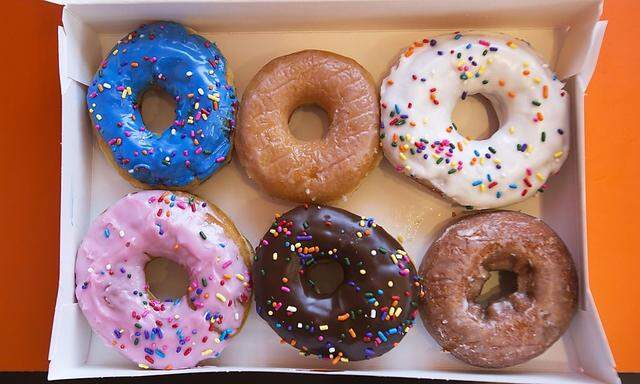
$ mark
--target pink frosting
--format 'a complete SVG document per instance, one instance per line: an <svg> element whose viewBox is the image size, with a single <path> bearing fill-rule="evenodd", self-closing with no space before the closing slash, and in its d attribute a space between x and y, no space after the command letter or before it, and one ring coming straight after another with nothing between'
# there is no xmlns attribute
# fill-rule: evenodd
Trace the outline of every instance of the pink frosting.
<svg viewBox="0 0 640 384"><path fill-rule="evenodd" d="M205 202L175 195L167 191L145 191L125 196L104 212L92 223L78 250L76 265L76 294L80 307L91 326L105 341L143 368L169 369L193 367L203 360L217 357L241 325L250 296L250 275L238 247L222 227L205 221L206 213L216 216ZM143 266L151 259L150 255L164 257L182 265L191 277L187 295L175 301L161 302L149 295Z"/></svg>

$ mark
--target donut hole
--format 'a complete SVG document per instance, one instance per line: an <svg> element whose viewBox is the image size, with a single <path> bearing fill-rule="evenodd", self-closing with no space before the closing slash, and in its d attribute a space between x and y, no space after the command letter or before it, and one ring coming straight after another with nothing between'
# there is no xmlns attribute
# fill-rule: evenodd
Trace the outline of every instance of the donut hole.
<svg viewBox="0 0 640 384"><path fill-rule="evenodd" d="M305 104L296 108L290 116L288 124L290 133L297 139L303 141L314 141L321 140L327 135L329 124L329 118L327 112L317 104Z"/></svg>
<svg viewBox="0 0 640 384"><path fill-rule="evenodd" d="M472 140L484 140L489 138L499 129L499 117L491 101L486 97L480 94L467 95L464 100L460 99L453 110L452 119L456 126L459 134Z"/></svg>
<svg viewBox="0 0 640 384"><path fill-rule="evenodd" d="M332 296L344 281L344 269L338 261L331 259L321 259L305 269L305 273L302 277L305 294L319 298L326 298Z"/></svg>
<svg viewBox="0 0 640 384"><path fill-rule="evenodd" d="M165 301L172 302L184 296L187 292L187 288L189 284L189 275L187 271L182 265L163 257L153 257L144 267L145 277L149 292L153 297L160 301Z"/></svg>
<svg viewBox="0 0 640 384"><path fill-rule="evenodd" d="M176 116L175 117L176 103L175 98L168 93L163 89L157 86L150 86L142 95L139 101L139 106L144 125L146 129L160 135L174 123Z"/></svg>
<svg viewBox="0 0 640 384"><path fill-rule="evenodd" d="M485 281L478 296L476 297L475 302L485 308L489 307L491 304L502 301L510 295L518 291L518 274L509 270L493 270L489 272L489 276Z"/></svg>

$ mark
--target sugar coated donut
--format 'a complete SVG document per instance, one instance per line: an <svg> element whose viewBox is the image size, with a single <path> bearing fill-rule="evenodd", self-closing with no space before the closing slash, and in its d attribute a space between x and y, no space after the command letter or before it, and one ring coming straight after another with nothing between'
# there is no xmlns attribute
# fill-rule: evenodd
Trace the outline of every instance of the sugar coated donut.
<svg viewBox="0 0 640 384"><path fill-rule="evenodd" d="M417 302L421 293L421 286L411 260L398 242L370 218L360 217L341 209L324 206L300 206L282 215L277 215L271 227L258 246L253 267L256 307L258 313L283 340L303 353L329 359L334 363L368 359L382 355L397 345L412 326L417 313ZM333 263L337 271L317 275L313 271L328 264ZM325 284L327 279L335 279L333 286Z"/></svg>
<svg viewBox="0 0 640 384"><path fill-rule="evenodd" d="M577 276L574 264L565 245L555 232L540 220L522 213L506 211L496 211L467 216L446 228L443 235L433 243L422 262L419 272L424 281L425 299L420 309L423 321L428 331L445 350L471 365L490 368L502 368L522 363L542 353L560 337L568 327L577 307ZM499 292L484 303L477 299L491 271L510 271L518 276L509 280L502 272Z"/></svg>
<svg viewBox="0 0 640 384"><path fill-rule="evenodd" d="M243 94L236 137L237 155L249 176L271 195L292 201L305 202L325 202L337 199L354 189L368 172L378 164L381 154L379 148L379 112L376 87L369 73L354 60L329 52L313 50L307 50L274 59L263 67L252 80ZM298 106L316 103L327 112L330 122L326 136L322 140L302 141L293 136L288 127L289 118Z"/></svg>
<svg viewBox="0 0 640 384"><path fill-rule="evenodd" d="M217 357L242 326L250 303L250 275L247 267L253 253L251 248L226 215L216 207L195 196L180 192L156 191L145 191L127 195L102 213L91 225L78 250L76 265L76 296L80 307L93 330L107 343L143 368L167 369L193 367L203 360ZM173 300L161 300L149 292L144 269L145 265L153 257L164 257L181 265L187 270L190 280L186 296Z"/></svg>
<svg viewBox="0 0 640 384"><path fill-rule="evenodd" d="M215 44L174 22L157 22L142 26L121 39L102 62L88 90L87 103L92 121L98 134L100 147L122 176L137 187L179 189L194 186L204 180L230 160L230 155L237 102L226 61ZM140 111L141 99L150 86L160 87L176 100L175 121L159 135L145 128Z"/></svg>
<svg viewBox="0 0 640 384"><path fill-rule="evenodd" d="M400 57L381 87L382 141L385 155L397 170L435 189L461 205L477 208L492 208L514 203L534 195L537 190L544 189L547 178L558 171L567 157L569 146L569 98L561 83L538 55L526 42L503 35L488 35L456 33L414 43ZM500 128L487 140L475 140L464 137L457 129L452 119L452 113L458 101L474 94L481 94L491 101L500 122Z"/></svg>

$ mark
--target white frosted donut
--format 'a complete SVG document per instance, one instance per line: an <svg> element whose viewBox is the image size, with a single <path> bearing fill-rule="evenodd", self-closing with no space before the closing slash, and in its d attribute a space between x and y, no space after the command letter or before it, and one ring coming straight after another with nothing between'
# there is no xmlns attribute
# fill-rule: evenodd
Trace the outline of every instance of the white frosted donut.
<svg viewBox="0 0 640 384"><path fill-rule="evenodd" d="M569 99L564 87L537 53L526 42L504 35L467 34L453 33L415 43L404 52L381 85L381 136L385 155L397 170L439 191L461 205L480 209L504 206L528 198L544 187L548 177L558 171L567 157L569 145ZM500 128L487 140L473 140L460 134L452 120L452 113L459 100L474 94L481 94L491 101L500 122Z"/></svg>

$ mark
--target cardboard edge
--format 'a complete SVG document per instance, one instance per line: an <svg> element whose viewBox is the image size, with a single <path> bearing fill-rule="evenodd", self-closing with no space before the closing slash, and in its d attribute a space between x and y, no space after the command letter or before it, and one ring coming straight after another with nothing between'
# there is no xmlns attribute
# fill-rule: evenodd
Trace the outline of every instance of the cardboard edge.
<svg viewBox="0 0 640 384"><path fill-rule="evenodd" d="M66 52L65 48L66 36L63 26L59 26L57 30L58 40L59 77L60 81L61 98L64 99L64 95L68 88L68 79L66 75ZM58 275L58 286L56 298L56 303L54 311L48 355L48 360L51 361L54 355L55 347L56 347L57 333L56 329L59 322L59 315L58 306L60 301L59 294L60 296L61 274ZM62 174L61 176L60 195L61 195L60 238L61 243L63 240L62 232L63 220L62 211L63 181ZM61 158L61 173L64 163ZM58 263L61 263L62 258L60 254ZM62 112L60 119L63 120Z"/></svg>
<svg viewBox="0 0 640 384"><path fill-rule="evenodd" d="M559 77L564 80L574 76L584 71L584 63L593 52L594 46L593 42L596 34L596 27L602 14L603 8L603 0L600 0L585 12L584 21L579 23L568 25L563 47L558 58L556 65L556 71Z"/></svg>
<svg viewBox="0 0 640 384"><path fill-rule="evenodd" d="M69 80L67 70L66 34L63 26L58 26L58 42L59 72L61 95L62 102L61 109L61 157L60 208L60 219L59 217L60 233L59 237L61 245L65 243L69 229L66 224L69 220L66 216L64 208L65 202L64 198L67 187L65 180L65 166L63 146L65 133L64 126L64 118L65 114L64 101L69 88ZM62 294L64 289L62 288L63 268L63 255L64 249L61 247L59 251L59 268L58 285L51 334L48 357L50 363L53 361L57 347L57 342L60 338L59 333L62 300Z"/></svg>
<svg viewBox="0 0 640 384"><path fill-rule="evenodd" d="M57 33L58 31L58 59L59 75L61 95L64 95L68 87L69 83L67 68L66 40L66 34L64 29L62 26L58 26Z"/></svg>
<svg viewBox="0 0 640 384"><path fill-rule="evenodd" d="M535 382L541 384L601 384L601 381L580 373L554 373L496 375L479 371L462 373L450 371L384 371L388 375L380 376L378 372L356 371L331 371L267 368L227 367L223 368L213 367L201 367L185 370L176 370L172 371L154 370L135 371L123 369L109 371L111 377L161 377L167 375L183 374L222 373L270 373L291 374L301 373L308 375L321 375L328 378L332 376L355 376L363 378L388 377L398 378L440 380L493 382L498 383L515 383L522 384ZM71 369L63 374L57 373L49 373L48 380L56 380L91 378L96 377L96 372L90 367L77 367Z"/></svg>
<svg viewBox="0 0 640 384"><path fill-rule="evenodd" d="M595 70L605 33L608 23L607 19L596 22L591 38L591 42L589 50L585 58L585 62L581 70L578 74L578 77L582 83L584 89L586 90Z"/></svg>
<svg viewBox="0 0 640 384"><path fill-rule="evenodd" d="M582 245L584 262L583 269L585 278L583 283L585 288L584 301L583 299L584 312L591 317L590 321L591 325L595 327L594 331L597 336L598 348L600 353L603 354L610 369L606 372L601 371L591 371L592 366L581 361L581 365L587 375L599 379L606 383L621 383L617 374L615 361L612 353L590 289L589 276L588 238L586 199L586 164L584 160L579 162L578 167L578 171L580 198L580 231L586 235L582 237ZM584 97L586 89L587 81L578 74L575 83L576 91L583 95L580 99L576 100L579 104L578 108L581 113L576 114L576 118L579 119L578 124L584 128L578 132L577 143L577 147L578 154L582 159L586 159L584 109ZM594 71L602 40L604 33L605 22L600 28L599 40L592 40L590 53L594 61L592 66L587 66L589 79Z"/></svg>
<svg viewBox="0 0 640 384"><path fill-rule="evenodd" d="M592 317L591 321L595 326L595 331L604 343L601 347L605 356L609 363L609 368L607 371L593 372L587 369L584 370L584 374L588 376L608 384L623 384L617 372L614 358L610 348L608 340L601 321L591 292L588 292L588 305L590 309L590 314Z"/></svg>
<svg viewBox="0 0 640 384"><path fill-rule="evenodd" d="M600 340L604 342L603 349L610 367L610 374L605 378L607 382L616 383L621 383L620 379L615 368L616 364L605 332L590 289L589 274L588 241L587 236L583 236L583 244L585 264L585 288L587 292L586 304L593 312L593 322L596 327L596 332L600 335ZM603 20L597 22L594 29L589 50L584 64L581 71L577 75L577 85L580 89L581 93L584 95L595 70L602 45L608 21ZM588 234L586 201L587 203L586 174L586 162L582 160L579 164L581 215L581 224L583 233ZM586 129L580 133L578 140L579 150L583 158L586 159L586 152L585 139ZM584 126L584 114L580 117Z"/></svg>
<svg viewBox="0 0 640 384"><path fill-rule="evenodd" d="M79 152L77 145L86 142L89 131L83 132L83 122L75 122L79 113L85 114L83 83L74 74L70 58L79 55L78 49L82 49L81 43L67 28L70 19L64 8L63 13L63 25L57 28L58 40L59 75L61 90L61 168L60 197L60 233L59 270L57 294L48 353L49 369L49 375L55 376L58 370L66 370L69 361L61 361L61 354L68 354L69 345L65 336L70 322L77 324L75 312L79 312L75 307L73 287L68 284L69 275L73 280L75 262L69 263L70 254L75 261L75 252L78 241L78 226L85 224L74 219L74 212L78 212L76 200L80 198L84 198L82 178L85 167L74 163L73 156ZM77 24L72 30L78 31ZM74 329L74 331L80 332L83 330ZM64 369L59 367L65 365Z"/></svg>
<svg viewBox="0 0 640 384"><path fill-rule="evenodd" d="M62 23L66 35L65 42L65 50L67 57L77 57L79 58L88 57L92 59L88 60L65 60L66 67L65 68L67 77L88 86L93 78L95 68L88 62L100 62L101 58L100 48L91 42L97 41L97 33L85 23L75 16L68 6L65 5L62 13ZM81 55L79 51L83 51Z"/></svg>
<svg viewBox="0 0 640 384"><path fill-rule="evenodd" d="M81 314L75 299L75 253L89 220L78 219L74 215L83 209L90 199L87 193L85 181L92 176L87 174L87 165L73 161L81 150L77 149L85 143L91 148L90 130L83 123L73 123L79 115L86 116L84 101L85 90L81 83L68 78L68 86L62 96L62 146L60 224L60 246L58 288L48 357L50 375L64 365L64 370L83 359L79 355L69 356L82 349L82 345L74 345L69 339L69 332L91 332ZM92 161L91 151L86 155ZM87 354L85 349L82 353Z"/></svg>
<svg viewBox="0 0 640 384"><path fill-rule="evenodd" d="M595 69L607 24L607 21L599 21L594 27L590 45L582 70L575 75L577 91L583 96L578 100L575 101L578 103L576 112L577 124L583 128L578 132L578 136L576 141L578 154L584 159L586 159L585 135L586 131L584 116L584 97L586 89ZM586 190L586 165L585 161L580 161L578 170L580 197L580 230L587 235L582 237L582 242L581 246L584 251L584 271L586 279L584 280L585 290L590 293L589 275L588 256L588 233L586 211L586 203L587 199Z"/></svg>
<svg viewBox="0 0 640 384"><path fill-rule="evenodd" d="M82 369L86 366L86 352L82 350L80 343L71 341L67 340L63 343L56 344L55 354L49 365L48 375L49 379L66 378L73 378L70 373ZM90 343L92 331L86 321L77 303L71 304L62 304L56 308L59 314L59 326L56 331L59 332L68 331L85 333ZM65 358L60 359L55 356L63 353ZM66 328L63 328L63 323Z"/></svg>

